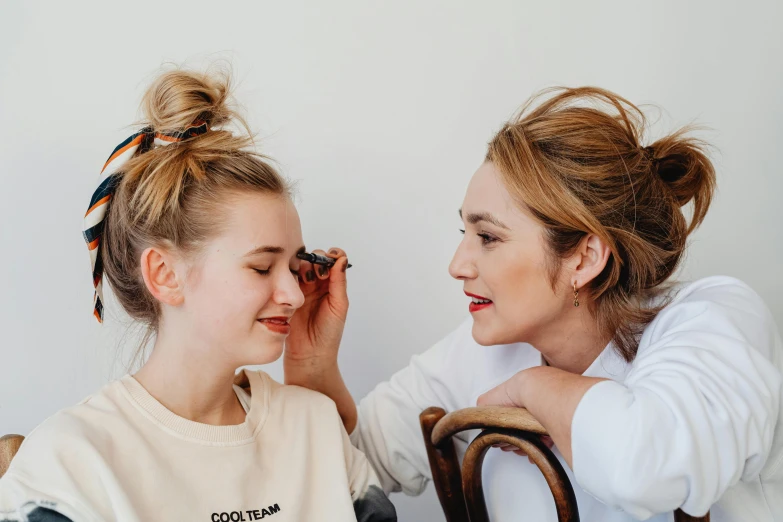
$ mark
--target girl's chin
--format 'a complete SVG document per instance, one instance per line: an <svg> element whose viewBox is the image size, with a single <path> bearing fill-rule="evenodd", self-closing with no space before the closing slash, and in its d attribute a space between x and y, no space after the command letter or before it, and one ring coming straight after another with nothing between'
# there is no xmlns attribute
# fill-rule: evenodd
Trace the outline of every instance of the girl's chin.
<svg viewBox="0 0 783 522"><path fill-rule="evenodd" d="M244 365L260 365L269 364L278 360L282 355L284 351L284 340L271 339L267 338L260 343L254 343L245 351L243 359L247 361Z"/></svg>

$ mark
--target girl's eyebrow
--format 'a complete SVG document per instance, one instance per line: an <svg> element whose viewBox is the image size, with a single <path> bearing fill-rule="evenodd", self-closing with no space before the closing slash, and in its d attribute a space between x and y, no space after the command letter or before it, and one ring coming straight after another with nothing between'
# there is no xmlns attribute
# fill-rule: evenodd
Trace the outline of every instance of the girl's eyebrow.
<svg viewBox="0 0 783 522"><path fill-rule="evenodd" d="M265 253L280 254L284 253L284 248L277 246L259 246L247 253L244 257L248 257Z"/></svg>
<svg viewBox="0 0 783 522"><path fill-rule="evenodd" d="M286 251L283 247L275 246L260 246L245 254L245 257L268 253L275 254L282 254ZM306 252L306 246L302 246L297 250L297 254Z"/></svg>

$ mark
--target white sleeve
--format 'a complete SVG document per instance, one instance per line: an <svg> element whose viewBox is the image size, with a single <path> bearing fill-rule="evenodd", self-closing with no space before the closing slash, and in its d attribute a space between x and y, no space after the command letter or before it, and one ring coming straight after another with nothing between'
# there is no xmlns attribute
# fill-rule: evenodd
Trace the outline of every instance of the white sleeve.
<svg viewBox="0 0 783 522"><path fill-rule="evenodd" d="M580 486L603 503L623 510L638 520L679 508L693 516L702 516L735 482L757 478L768 459L778 418L781 398L781 373L775 364L780 365L781 339L770 313L759 297L743 283L734 282L709 287L665 308L645 332L638 355L624 383L606 381L593 386L578 404L572 423L572 446L574 474Z"/></svg>
<svg viewBox="0 0 783 522"><path fill-rule="evenodd" d="M408 366L394 375L390 380L379 385L361 401L358 407L359 421L350 437L353 444L365 454L375 470L385 492L402 491L409 495L417 495L424 491L431 474L419 421L420 412L431 406L439 406L448 411L458 409L466 400L456 397L455 393L470 392L471 382L465 382L458 392L451 382L460 378L458 366L470 367L470 361L454 353L464 339L471 339L471 322L466 322L448 336L424 353L413 357Z"/></svg>
<svg viewBox="0 0 783 522"><path fill-rule="evenodd" d="M349 486L357 522L397 522L395 507L381 488L379 481L371 466L364 455L357 448L353 446L341 423L340 427L343 435L343 448L346 459L346 470L348 477Z"/></svg>

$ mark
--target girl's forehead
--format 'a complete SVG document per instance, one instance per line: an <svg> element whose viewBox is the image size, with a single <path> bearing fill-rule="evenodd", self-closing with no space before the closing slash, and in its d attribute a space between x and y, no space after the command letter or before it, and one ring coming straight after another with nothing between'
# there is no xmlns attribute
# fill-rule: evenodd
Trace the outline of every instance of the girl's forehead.
<svg viewBox="0 0 783 522"><path fill-rule="evenodd" d="M232 250L243 249L251 250L260 246L278 246L288 250L295 243L296 248L300 247L302 243L301 225L297 211L290 199L278 196L259 194L254 197L250 196L237 198L226 205L226 225L221 236L215 240Z"/></svg>
<svg viewBox="0 0 783 522"><path fill-rule="evenodd" d="M299 220L298 213L290 199L282 197L262 194L234 197L225 205L225 209L227 221L232 228L249 229L285 229L299 226Z"/></svg>

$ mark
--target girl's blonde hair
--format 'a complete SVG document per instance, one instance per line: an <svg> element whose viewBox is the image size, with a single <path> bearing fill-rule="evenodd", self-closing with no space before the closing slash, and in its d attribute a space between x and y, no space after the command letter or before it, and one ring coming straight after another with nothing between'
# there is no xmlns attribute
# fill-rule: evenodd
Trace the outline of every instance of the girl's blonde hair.
<svg viewBox="0 0 783 522"><path fill-rule="evenodd" d="M144 123L158 132L179 132L198 121L206 122L211 130L198 136L139 154L123 167L123 175L108 210L102 248L105 274L120 304L132 318L147 325L151 333L158 329L160 317L160 305L147 290L141 275L140 256L147 247L156 246L172 248L185 255L195 254L204 243L221 232L225 224L225 205L230 204L231 196L249 191L286 196L291 192L289 186L263 156L252 151L252 135L248 132L236 134L225 128L231 122L248 131L246 123L232 106L230 98L230 79L228 73L201 73L183 70L162 73L148 89L142 100Z"/></svg>

